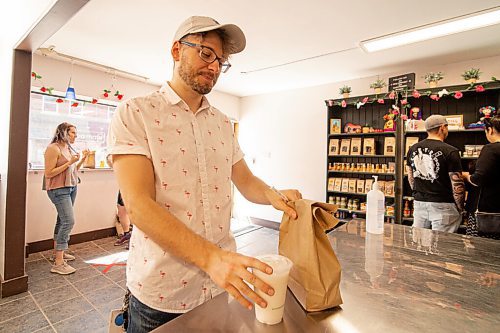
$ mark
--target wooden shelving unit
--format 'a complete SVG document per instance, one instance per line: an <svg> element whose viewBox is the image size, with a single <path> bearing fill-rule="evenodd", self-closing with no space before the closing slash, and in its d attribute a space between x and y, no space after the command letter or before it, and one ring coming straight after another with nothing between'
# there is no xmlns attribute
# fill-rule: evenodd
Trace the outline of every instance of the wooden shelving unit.
<svg viewBox="0 0 500 333"><path fill-rule="evenodd" d="M352 104L366 96L347 98L348 105L344 108L339 105L342 99L325 101L328 113L327 122L327 148L330 139L336 138L340 140L344 138L374 138L376 155L330 155L327 150L327 170L326 175L327 181L325 195L328 202L328 197L335 194L358 198L367 196L362 193L348 193L336 191L328 191L328 178L343 174L347 177L365 179L377 174L381 180L396 180L394 196L386 196L386 204L394 205L395 211L394 222L407 224L413 221L412 217L403 217L403 209L405 200L414 200L404 171L406 163L405 140L407 136L416 136L421 140L427 137L426 131L406 131L401 121L397 123L396 131L390 132L356 133L330 133L330 119L341 119L341 129L349 122L355 124L363 125L367 124L375 128L383 128L384 123L383 115L387 113L389 106L394 100L385 99L385 104L373 103L368 103L358 109ZM444 96L437 101L431 100L429 96L424 95L419 98L415 98L408 94L407 99L409 104L413 107L419 107L422 113L422 118L425 119L432 114L453 115L463 115L463 122L465 126L480 120L479 108L490 104L499 110L500 104L500 82L487 83L485 92L477 92L468 85L441 87L430 89L422 89L436 94L443 89L450 91L462 90L463 98L457 99L450 95ZM483 129L479 128L472 129L450 130L446 142L456 147L463 152L466 145L483 145L487 143ZM342 170L329 170L328 163L338 163L395 163L395 173L362 172ZM396 137L396 156L391 156L382 155L384 139L390 137ZM468 170L469 164L479 157L473 156L461 156L464 171ZM350 211L364 216L363 211ZM377 96L373 95L367 97L372 99L386 94Z"/></svg>

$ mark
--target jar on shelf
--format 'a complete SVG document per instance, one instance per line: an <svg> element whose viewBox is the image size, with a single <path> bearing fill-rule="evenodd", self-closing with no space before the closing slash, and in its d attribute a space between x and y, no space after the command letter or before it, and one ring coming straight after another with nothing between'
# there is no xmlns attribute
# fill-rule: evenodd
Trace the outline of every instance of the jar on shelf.
<svg viewBox="0 0 500 333"><path fill-rule="evenodd" d="M340 207L342 208L346 208L347 204L346 197L341 197Z"/></svg>
<svg viewBox="0 0 500 333"><path fill-rule="evenodd" d="M350 199L348 200L347 209L352 210L353 208L353 199Z"/></svg>
<svg viewBox="0 0 500 333"><path fill-rule="evenodd" d="M330 204L334 204L334 197L333 196L329 196L328 199L328 203Z"/></svg>
<svg viewBox="0 0 500 333"><path fill-rule="evenodd" d="M352 208L354 210L359 210L360 206L360 202L359 199L353 199Z"/></svg>

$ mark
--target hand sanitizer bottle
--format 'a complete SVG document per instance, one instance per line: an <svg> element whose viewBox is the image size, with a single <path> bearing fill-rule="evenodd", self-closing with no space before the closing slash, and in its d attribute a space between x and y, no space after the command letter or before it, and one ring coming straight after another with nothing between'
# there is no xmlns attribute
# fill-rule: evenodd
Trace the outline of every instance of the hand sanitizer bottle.
<svg viewBox="0 0 500 333"><path fill-rule="evenodd" d="M366 225L366 231L370 233L377 234L382 234L384 230L384 223L385 201L385 197L383 193L379 190L378 180L378 176L373 176L375 180L372 186L372 190L369 191L367 195L367 202Z"/></svg>

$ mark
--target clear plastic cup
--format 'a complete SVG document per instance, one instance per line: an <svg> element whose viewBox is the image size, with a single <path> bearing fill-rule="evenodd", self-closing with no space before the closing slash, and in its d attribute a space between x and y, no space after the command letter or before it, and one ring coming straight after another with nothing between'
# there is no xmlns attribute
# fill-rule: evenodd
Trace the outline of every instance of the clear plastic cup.
<svg viewBox="0 0 500 333"><path fill-rule="evenodd" d="M273 273L269 275L257 269L253 269L253 274L269 285L274 289L274 295L270 296L257 288L255 288L255 292L267 302L267 307L263 308L256 304L255 309L256 319L262 323L272 325L277 324L282 321L286 296L289 273L293 263L286 257L276 254L268 254L255 257L273 268Z"/></svg>

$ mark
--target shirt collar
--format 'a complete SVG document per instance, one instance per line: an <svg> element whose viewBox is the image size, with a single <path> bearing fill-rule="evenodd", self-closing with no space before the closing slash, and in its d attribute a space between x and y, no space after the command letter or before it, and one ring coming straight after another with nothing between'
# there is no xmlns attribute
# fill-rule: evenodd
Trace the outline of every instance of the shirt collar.
<svg viewBox="0 0 500 333"><path fill-rule="evenodd" d="M187 107L187 103L185 103L182 99L170 86L168 82L166 84L161 87L160 91L163 95L167 101L169 103L173 105L183 104ZM208 110L211 106L206 97L207 96L202 96L202 102L200 108L196 111L198 112L202 111L206 109Z"/></svg>

